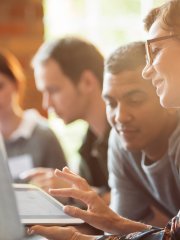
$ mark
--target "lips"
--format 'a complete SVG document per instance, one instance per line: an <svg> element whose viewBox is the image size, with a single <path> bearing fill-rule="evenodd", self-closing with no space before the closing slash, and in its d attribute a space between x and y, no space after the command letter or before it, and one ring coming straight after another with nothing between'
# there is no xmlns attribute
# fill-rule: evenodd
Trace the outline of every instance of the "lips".
<svg viewBox="0 0 180 240"><path fill-rule="evenodd" d="M155 85L156 89L156 93L159 97L160 96L163 94L164 88L164 80L160 79L156 80L153 80L152 83L154 87Z"/></svg>
<svg viewBox="0 0 180 240"><path fill-rule="evenodd" d="M157 88L158 86L158 85L162 84L163 80L161 79L154 79L156 80L152 80L152 82L153 86Z"/></svg>
<svg viewBox="0 0 180 240"><path fill-rule="evenodd" d="M135 128L127 128L129 127L119 128L117 127L116 129L119 135L123 136L125 138L131 138L135 136L139 131Z"/></svg>

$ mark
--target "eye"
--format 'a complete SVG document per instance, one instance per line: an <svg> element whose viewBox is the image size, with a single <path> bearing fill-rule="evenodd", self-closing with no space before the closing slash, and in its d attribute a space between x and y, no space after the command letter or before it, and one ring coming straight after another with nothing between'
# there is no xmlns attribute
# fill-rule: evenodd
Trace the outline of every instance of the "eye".
<svg viewBox="0 0 180 240"><path fill-rule="evenodd" d="M61 90L55 87L53 88L49 88L49 89L48 91L50 95L52 95L57 93Z"/></svg>
<svg viewBox="0 0 180 240"><path fill-rule="evenodd" d="M153 47L151 50L152 56L154 57L158 54L161 49L158 47Z"/></svg>
<svg viewBox="0 0 180 240"><path fill-rule="evenodd" d="M130 96L126 99L126 102L131 105L138 105L144 102L146 98L147 97L143 94L134 94Z"/></svg>
<svg viewBox="0 0 180 240"><path fill-rule="evenodd" d="M106 103L106 107L113 108L115 108L117 104L116 103L115 101L109 100L104 103Z"/></svg>
<svg viewBox="0 0 180 240"><path fill-rule="evenodd" d="M135 96L130 99L131 102L136 102L134 103L139 102L143 101L143 98L141 96Z"/></svg>

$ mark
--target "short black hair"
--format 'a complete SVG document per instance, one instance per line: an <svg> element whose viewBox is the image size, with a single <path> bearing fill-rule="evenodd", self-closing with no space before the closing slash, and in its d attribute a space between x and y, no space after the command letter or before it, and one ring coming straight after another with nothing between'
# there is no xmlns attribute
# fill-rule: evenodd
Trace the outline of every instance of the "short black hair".
<svg viewBox="0 0 180 240"><path fill-rule="evenodd" d="M145 46L144 42L140 41L138 42L134 42L123 45L118 48L109 56L105 62L105 72L108 72L112 74L117 74L123 71L130 70L134 70L141 66L145 66L146 61L145 60Z"/></svg>

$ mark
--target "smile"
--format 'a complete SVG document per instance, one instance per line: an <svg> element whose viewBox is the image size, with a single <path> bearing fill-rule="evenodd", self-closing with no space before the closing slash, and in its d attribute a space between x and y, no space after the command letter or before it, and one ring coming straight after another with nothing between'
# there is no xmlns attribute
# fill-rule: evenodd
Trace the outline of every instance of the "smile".
<svg viewBox="0 0 180 240"><path fill-rule="evenodd" d="M152 82L153 86L156 87L156 92L159 97L162 93L164 89L164 80L155 80L153 81Z"/></svg>
<svg viewBox="0 0 180 240"><path fill-rule="evenodd" d="M154 79L156 80L152 80L152 82L153 86L157 88L159 84L160 84L164 81L161 79Z"/></svg>
<svg viewBox="0 0 180 240"><path fill-rule="evenodd" d="M133 128L121 128L117 129L118 134L123 137L126 138L131 138L135 136L138 132L138 130Z"/></svg>

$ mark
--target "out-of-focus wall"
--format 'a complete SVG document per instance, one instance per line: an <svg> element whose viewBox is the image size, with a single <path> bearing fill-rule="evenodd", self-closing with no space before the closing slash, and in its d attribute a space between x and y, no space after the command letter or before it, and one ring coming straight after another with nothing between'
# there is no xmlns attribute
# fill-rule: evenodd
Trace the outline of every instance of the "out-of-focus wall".
<svg viewBox="0 0 180 240"><path fill-rule="evenodd" d="M0 0L0 47L4 47L8 49L18 57L24 68L27 79L27 84L24 104L24 108L28 108L35 107L41 111L41 95L36 91L33 76L33 72L30 66L30 62L34 54L43 41L44 34L43 17L43 0Z"/></svg>

